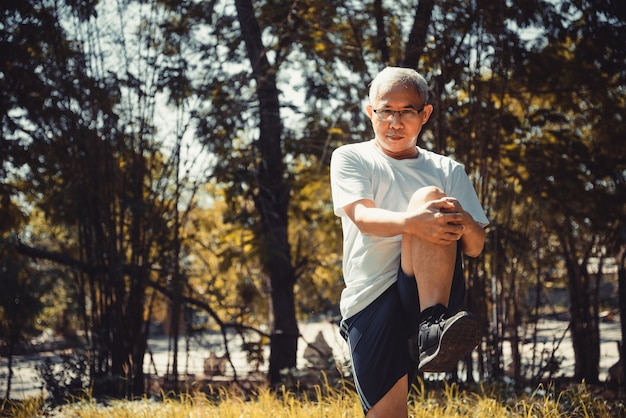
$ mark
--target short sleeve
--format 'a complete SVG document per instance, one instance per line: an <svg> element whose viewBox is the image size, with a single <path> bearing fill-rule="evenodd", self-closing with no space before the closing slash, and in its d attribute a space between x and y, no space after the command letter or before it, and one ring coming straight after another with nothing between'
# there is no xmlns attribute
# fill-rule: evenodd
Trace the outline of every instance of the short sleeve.
<svg viewBox="0 0 626 418"><path fill-rule="evenodd" d="M347 205L361 199L373 199L373 194L371 177L363 161L358 154L350 151L350 147L345 147L336 148L331 157L330 171L331 188L334 212L336 215L341 217L346 215L343 208Z"/></svg>

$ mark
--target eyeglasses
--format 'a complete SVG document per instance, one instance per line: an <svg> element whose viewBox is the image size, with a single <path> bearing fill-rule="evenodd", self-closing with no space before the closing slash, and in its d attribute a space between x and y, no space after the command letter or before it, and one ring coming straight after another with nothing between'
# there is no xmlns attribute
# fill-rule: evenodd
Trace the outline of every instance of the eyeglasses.
<svg viewBox="0 0 626 418"><path fill-rule="evenodd" d="M425 105L419 110L415 109L389 110L391 109L373 109L373 111L377 116L379 120L383 121L388 122L393 120L396 114L398 114L401 120L406 122L410 122L416 119L420 113L424 110Z"/></svg>

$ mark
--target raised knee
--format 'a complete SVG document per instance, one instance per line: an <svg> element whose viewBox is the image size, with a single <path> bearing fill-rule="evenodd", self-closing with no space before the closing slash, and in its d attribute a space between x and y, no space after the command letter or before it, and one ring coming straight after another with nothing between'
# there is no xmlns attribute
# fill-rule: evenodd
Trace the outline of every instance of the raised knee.
<svg viewBox="0 0 626 418"><path fill-rule="evenodd" d="M446 194L439 188L435 186L427 186L419 189L414 193L410 200L410 206L411 206L446 197Z"/></svg>

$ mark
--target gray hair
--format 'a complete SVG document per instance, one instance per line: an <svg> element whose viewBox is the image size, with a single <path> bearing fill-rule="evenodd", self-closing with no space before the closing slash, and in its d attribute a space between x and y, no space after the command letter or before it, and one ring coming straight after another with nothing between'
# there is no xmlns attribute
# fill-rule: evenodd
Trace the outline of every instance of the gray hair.
<svg viewBox="0 0 626 418"><path fill-rule="evenodd" d="M378 74L370 84L369 95L370 103L374 104L381 94L390 89L395 85L400 84L408 88L414 89L418 93L424 104L428 102L429 96L429 90L427 82L421 74L414 70L409 68L395 67L387 67Z"/></svg>

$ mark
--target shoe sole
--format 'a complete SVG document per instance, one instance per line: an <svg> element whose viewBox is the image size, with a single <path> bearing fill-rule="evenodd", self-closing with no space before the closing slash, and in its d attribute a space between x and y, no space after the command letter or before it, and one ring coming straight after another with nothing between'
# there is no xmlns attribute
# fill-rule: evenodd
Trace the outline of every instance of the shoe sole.
<svg viewBox="0 0 626 418"><path fill-rule="evenodd" d="M477 346L481 339L479 324L472 316L466 314L454 320L454 317L450 318L452 322L443 332L437 349L432 354L424 353L420 356L420 360L418 368L418 372L447 372L454 371L458 365L458 361Z"/></svg>

